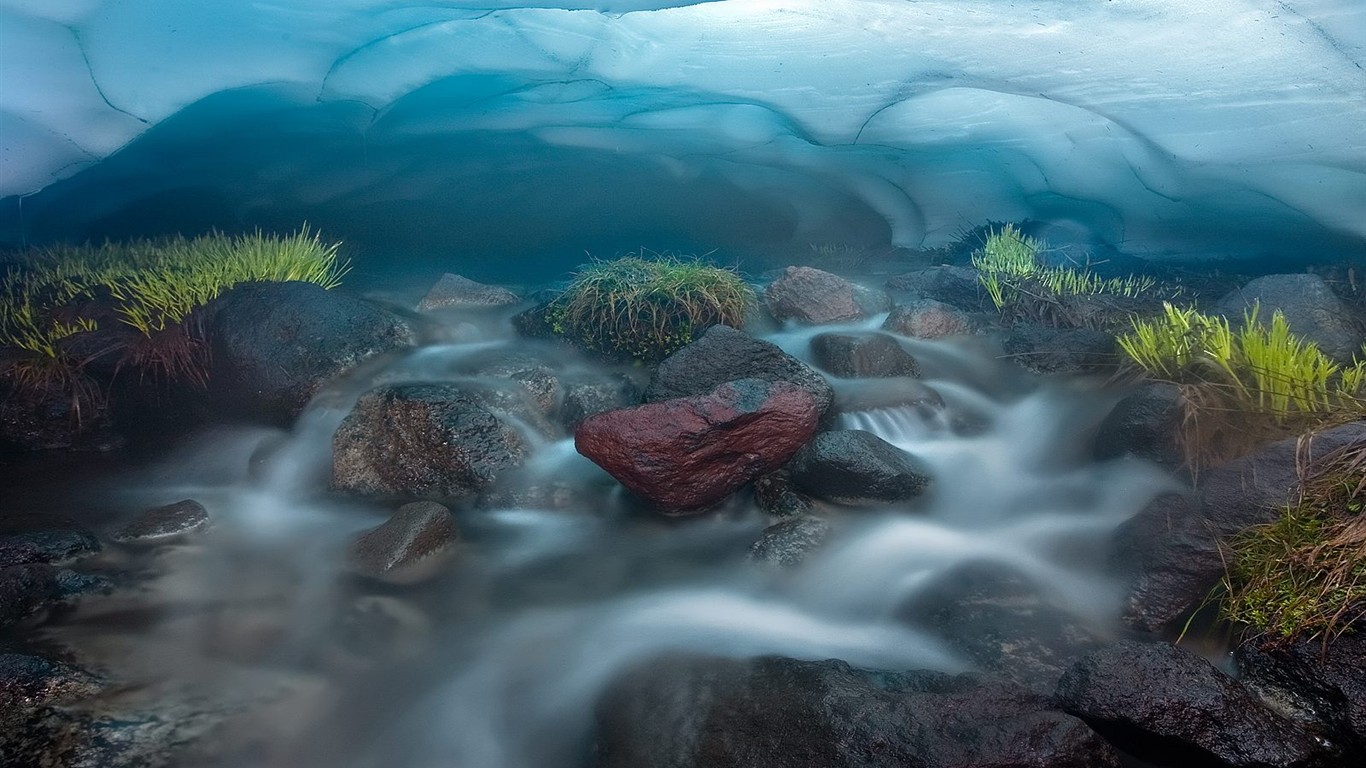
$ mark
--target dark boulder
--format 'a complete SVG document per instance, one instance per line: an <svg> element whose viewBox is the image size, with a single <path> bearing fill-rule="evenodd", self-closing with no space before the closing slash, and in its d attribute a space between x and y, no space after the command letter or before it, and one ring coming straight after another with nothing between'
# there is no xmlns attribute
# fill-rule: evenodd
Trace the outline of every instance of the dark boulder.
<svg viewBox="0 0 1366 768"><path fill-rule="evenodd" d="M0 568L0 629L16 623L38 610L58 600L63 595L58 578L59 569L51 565L39 563L31 563Z"/></svg>
<svg viewBox="0 0 1366 768"><path fill-rule="evenodd" d="M945 303L931 299L919 299L895 306L882 325L883 329L909 338L936 339L980 334L991 326L986 316L967 312Z"/></svg>
<svg viewBox="0 0 1366 768"><path fill-rule="evenodd" d="M869 432L862 430L838 430L819 433L795 455L789 467L794 483L798 488L816 498L847 505L861 505L903 501L919 496L928 486L930 479L912 456Z"/></svg>
<svg viewBox="0 0 1366 768"><path fill-rule="evenodd" d="M1185 413L1184 398L1178 385L1162 382L1145 382L1121 399L1099 427L1094 444L1094 455L1099 459L1110 459L1132 456L1152 461L1168 469L1176 469L1185 465L1185 457L1178 440Z"/></svg>
<svg viewBox="0 0 1366 768"><path fill-rule="evenodd" d="M103 450L120 442L113 430L113 423L104 395L104 385L77 368L64 369L62 363L31 358L20 359L0 348L0 451L79 450ZM20 370L29 365L36 366L38 372L30 374Z"/></svg>
<svg viewBox="0 0 1366 768"><path fill-rule="evenodd" d="M983 295L977 270L966 267L942 265L919 270L892 278L886 284L888 289L906 293L915 298L931 299L964 311L972 312L981 311Z"/></svg>
<svg viewBox="0 0 1366 768"><path fill-rule="evenodd" d="M230 289L206 305L198 315L210 353L209 398L216 407L238 415L285 423L299 414L324 383L376 355L411 346L416 340L412 326L397 314L341 292L327 290L310 283L246 283Z"/></svg>
<svg viewBox="0 0 1366 768"><path fill-rule="evenodd" d="M1064 671L1079 658L1101 646L1100 638L1084 621L1050 599L1047 590L1020 571L996 562L982 561L955 567L924 585L896 614L909 624L940 637L949 648L978 668L1042 693L1051 694Z"/></svg>
<svg viewBox="0 0 1366 768"><path fill-rule="evenodd" d="M1366 422L1355 422L1315 433L1301 452L1298 437L1273 443L1252 454L1203 473L1194 496L1167 494L1157 498L1116 531L1114 565L1131 579L1123 618L1131 627L1147 632L1168 628L1204 601L1226 571L1219 547L1226 539L1251 527L1276 520L1280 510L1297 499L1298 491L1297 455L1308 461L1348 445L1366 442Z"/></svg>
<svg viewBox="0 0 1366 768"><path fill-rule="evenodd" d="M452 372L461 375L516 385L524 392L529 401L542 416L551 416L559 409L564 390L558 370L558 363L533 351L498 348L481 353L476 353L460 359L452 368Z"/></svg>
<svg viewBox="0 0 1366 768"><path fill-rule="evenodd" d="M791 319L810 324L821 324L855 319L865 316L856 297L855 286L837 275L811 267L789 266L782 275L765 289L765 301L770 313L779 321Z"/></svg>
<svg viewBox="0 0 1366 768"><path fill-rule="evenodd" d="M1279 309L1283 313L1292 332L1315 343L1328 356L1340 362L1350 362L1354 356L1360 356L1363 343L1366 339L1349 310L1320 276L1312 274L1279 274L1257 278L1221 298L1214 308L1215 312L1225 315L1236 324L1241 323L1246 313L1255 305L1259 307L1257 319L1259 323L1269 323L1275 310Z"/></svg>
<svg viewBox="0 0 1366 768"><path fill-rule="evenodd" d="M678 398L594 415L582 421L575 433L575 449L607 471L631 491L666 512L689 512L712 506L758 476L782 466L814 434L819 416L818 404L810 394L792 383L744 379L723 384L707 395Z"/></svg>
<svg viewBox="0 0 1366 768"><path fill-rule="evenodd" d="M821 414L828 409L834 398L833 389L821 374L769 342L757 339L728 326L714 326L697 340L677 351L658 366L645 393L645 401L653 402L709 393L725 382L746 378L756 378L774 382L787 381L809 392L816 401Z"/></svg>
<svg viewBox="0 0 1366 768"><path fill-rule="evenodd" d="M522 299L516 294L505 288L483 284L456 274L445 273L417 305L418 311L427 311L455 307L479 307L502 306L520 303Z"/></svg>
<svg viewBox="0 0 1366 768"><path fill-rule="evenodd" d="M1002 342L1005 357L1036 373L1045 374L1068 374L1109 373L1115 370L1119 362L1114 337L1104 331L1081 328L1055 328L1029 323L1019 323L1012 327Z"/></svg>
<svg viewBox="0 0 1366 768"><path fill-rule="evenodd" d="M400 496L424 498L468 498L491 486L500 473L520 465L529 451L523 436L459 387L440 384L408 384L381 387L364 394L333 436L333 486L339 490L366 496Z"/></svg>
<svg viewBox="0 0 1366 768"><path fill-rule="evenodd" d="M1242 682L1280 712L1306 725L1333 744L1339 752L1343 765L1366 765L1366 634L1349 631L1326 642L1321 638L1303 639L1288 643L1262 646L1253 640L1243 644L1235 653Z"/></svg>
<svg viewBox="0 0 1366 768"><path fill-rule="evenodd" d="M6 518L0 525L0 567L33 563L66 564L98 553L101 549L100 543L92 533L66 521L45 519L37 515L21 516Z"/></svg>
<svg viewBox="0 0 1366 768"><path fill-rule="evenodd" d="M844 378L865 377L919 377L920 369L915 359L892 337L879 333L821 333L812 338L810 343L813 354L818 364L825 370L836 376Z"/></svg>
<svg viewBox="0 0 1366 768"><path fill-rule="evenodd" d="M789 567L798 565L823 546L831 534L832 529L830 523L822 518L810 516L796 516L785 519L766 528L750 548L749 557L753 560Z"/></svg>
<svg viewBox="0 0 1366 768"><path fill-rule="evenodd" d="M355 572L368 577L399 583L418 581L434 572L460 540L450 510L440 504L428 500L403 505L384 523L357 537L349 549L348 563Z"/></svg>
<svg viewBox="0 0 1366 768"><path fill-rule="evenodd" d="M128 544L149 544L176 540L194 532L207 528L211 522L208 513L203 505L191 498L146 510L133 519L113 531L110 537L116 542Z"/></svg>
<svg viewBox="0 0 1366 768"><path fill-rule="evenodd" d="M789 473L783 468L759 477L753 483L755 500L760 510L771 517L778 518L807 515L813 512L816 506L813 501L794 487Z"/></svg>
<svg viewBox="0 0 1366 768"><path fill-rule="evenodd" d="M7 766L70 766L69 742L76 724L60 708L94 697L105 687L103 681L86 671L70 665L33 656L11 653L0 654L0 762Z"/></svg>
<svg viewBox="0 0 1366 768"><path fill-rule="evenodd" d="M587 417L601 412L629 407L639 404L642 396L639 387L629 377L622 375L613 375L603 378L584 379L570 381L565 384L563 401L560 413L561 423L571 432Z"/></svg>
<svg viewBox="0 0 1366 768"><path fill-rule="evenodd" d="M1242 766L1261 768L1317 765L1322 750L1307 733L1268 708L1251 692L1200 657L1169 644L1121 641L1087 655L1064 673L1056 692L1060 705L1084 720L1118 747L1142 759L1157 761L1164 765L1201 766Z"/></svg>
<svg viewBox="0 0 1366 768"><path fill-rule="evenodd" d="M932 672L882 673L857 669L837 660L814 662L775 657L740 660L699 657L672 657L653 660L629 670L612 684L598 705L594 768L905 768L1113 768L1118 765L1116 753L1081 721L1053 709L1048 699L1008 683Z"/></svg>

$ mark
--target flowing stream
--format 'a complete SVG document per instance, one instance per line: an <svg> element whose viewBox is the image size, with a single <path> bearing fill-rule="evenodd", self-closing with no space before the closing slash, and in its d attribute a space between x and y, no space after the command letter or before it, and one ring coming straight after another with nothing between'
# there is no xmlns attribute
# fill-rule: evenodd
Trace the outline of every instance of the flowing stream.
<svg viewBox="0 0 1366 768"><path fill-rule="evenodd" d="M1142 461L1093 462L1088 438L1110 401L1080 384L1027 377L970 345L905 341L924 369L923 384L944 399L942 408L907 403L908 380L834 381L840 402L856 404L840 415L841 427L868 430L919 457L935 479L928 495L902 508L837 511L828 544L796 569L751 562L747 549L770 521L744 497L713 514L686 520L660 520L630 508L603 472L573 451L572 439L538 439L524 472L528 482L557 481L594 500L565 509L457 509L463 544L450 566L425 583L399 587L366 582L343 572L346 543L385 518L389 508L326 494L331 434L361 391L379 381L455 381L462 356L523 343L486 327L458 343L431 346L373 365L320 396L290 434L255 428L206 434L100 488L131 509L192 496L208 506L215 526L191 544L104 556L148 576L136 588L89 600L46 632L133 683L117 693L125 707L212 709L234 715L211 735L240 766L557 768L578 765L591 737L594 704L606 685L627 667L666 652L843 659L859 667L961 671L973 665L905 609L960 565L989 561L1026 575L1077 621L1101 637L1117 634L1118 589L1100 574L1106 537L1169 482ZM801 357L813 331L774 332L770 339ZM564 356L564 369L591 366L577 357Z"/></svg>

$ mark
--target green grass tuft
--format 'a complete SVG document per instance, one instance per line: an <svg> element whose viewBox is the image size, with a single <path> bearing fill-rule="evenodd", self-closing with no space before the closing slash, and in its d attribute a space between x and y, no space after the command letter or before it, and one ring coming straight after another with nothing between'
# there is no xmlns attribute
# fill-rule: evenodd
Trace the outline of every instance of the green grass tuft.
<svg viewBox="0 0 1366 768"><path fill-rule="evenodd" d="M1069 309L1066 301L1072 297L1101 296L1135 298L1157 286L1156 281L1148 277L1103 278L1088 270L1044 264L1039 257L1045 246L1042 241L1025 235L1008 223L999 230L989 232L983 247L972 255L971 264L977 270L980 284L1001 314L1054 325L1087 325L1089 321Z"/></svg>
<svg viewBox="0 0 1366 768"><path fill-rule="evenodd" d="M753 291L734 271L709 265L699 260L652 254L653 258L633 254L617 260L596 262L579 271L563 294L550 304L546 317L553 333L584 348L610 357L652 362L665 358L716 324L739 326L755 300Z"/></svg>
<svg viewBox="0 0 1366 768"><path fill-rule="evenodd" d="M1366 445L1353 445L1324 458L1313 467L1301 467L1302 484L1299 502L1284 509L1276 521L1245 531L1228 542L1222 613L1227 620L1247 627L1272 642L1319 636L1331 637L1357 626L1366 607L1366 472Z"/></svg>

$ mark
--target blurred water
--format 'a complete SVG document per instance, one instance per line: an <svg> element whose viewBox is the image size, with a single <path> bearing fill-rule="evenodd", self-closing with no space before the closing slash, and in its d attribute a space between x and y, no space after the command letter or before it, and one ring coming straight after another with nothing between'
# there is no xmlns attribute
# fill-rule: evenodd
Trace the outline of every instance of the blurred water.
<svg viewBox="0 0 1366 768"><path fill-rule="evenodd" d="M359 394L378 381L458 381L461 359L515 342L488 334L465 343L427 347L349 379L319 397L291 433L249 430L207 435L164 462L124 477L116 490L131 504L193 495L210 509L216 524L198 543L134 557L152 578L141 590L90 601L50 634L140 683L125 694L142 703L171 699L242 703L246 710L222 739L245 755L235 764L277 766L539 768L576 765L587 746L595 701L608 682L625 667L664 652L684 651L741 656L779 654L806 659L840 658L865 667L959 671L972 666L904 611L951 569L973 561L1004 564L1036 581L1080 623L1101 636L1115 632L1116 589L1100 575L1100 545L1111 529L1146 503L1165 481L1151 466L1128 462L1094 463L1087 458L1088 435L1109 402L1079 386L1037 380L1000 366L976 349L948 343L904 342L921 359L927 385L945 400L943 409L897 404L842 414L842 427L869 430L915 455L935 479L926 497L898 508L836 512L832 542L797 569L785 571L749 562L746 551L768 521L747 501L693 521L659 521L623 505L605 474L574 452L569 438L537 442L524 474L529 482L552 478L592 491L577 509L457 510L464 548L452 566L428 583L401 588L364 583L342 572L344 546L359 532L383 520L387 509L325 494L331 434ZM773 340L803 356L811 331L780 331ZM838 392L869 385L893 391L918 384L835 381ZM565 369L587 364L566 356Z"/></svg>

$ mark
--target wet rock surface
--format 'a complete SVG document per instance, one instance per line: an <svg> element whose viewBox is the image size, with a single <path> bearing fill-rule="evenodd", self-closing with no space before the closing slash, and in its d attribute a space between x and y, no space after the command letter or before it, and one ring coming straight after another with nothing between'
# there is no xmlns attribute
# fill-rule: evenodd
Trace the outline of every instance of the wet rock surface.
<svg viewBox="0 0 1366 768"><path fill-rule="evenodd" d="M1047 590L1024 574L1000 563L980 560L952 569L933 581L926 589L898 610L898 615L911 624L933 633L976 668L1045 694L1052 694L1060 677L1078 658L1100 647L1102 642L1083 618L1068 612L1050 600Z"/></svg>
<svg viewBox="0 0 1366 768"><path fill-rule="evenodd" d="M1177 385L1159 382L1149 382L1140 385L1132 392L1124 396L1100 425L1095 440L1095 456L1101 460L1132 456L1152 461L1168 469L1176 469L1184 466L1185 458L1178 442L1179 431L1184 417L1184 399Z"/></svg>
<svg viewBox="0 0 1366 768"><path fill-rule="evenodd" d="M114 530L109 537L114 541L126 544L140 543L147 544L171 540L205 529L211 524L207 509L196 500L186 499L146 510L127 523Z"/></svg>
<svg viewBox="0 0 1366 768"><path fill-rule="evenodd" d="M53 602L61 596L61 589L58 580L59 569L51 565L39 563L31 563L0 568L0 629L21 621L40 608Z"/></svg>
<svg viewBox="0 0 1366 768"><path fill-rule="evenodd" d="M667 512L683 512L701 509L720 501L748 482L783 465L814 434L819 416L818 404L810 394L792 383L744 379L721 385L708 395L673 399L597 414L582 421L575 433L575 448L607 471L631 491Z"/></svg>
<svg viewBox="0 0 1366 768"><path fill-rule="evenodd" d="M9 516L0 526L0 567L30 563L66 564L98 553L102 545L92 533L67 521L53 520L45 516Z"/></svg>
<svg viewBox="0 0 1366 768"><path fill-rule="evenodd" d="M518 295L503 287L483 284L457 274L446 273L433 286L419 303L417 309L424 312L447 308L503 306L520 303L521 299Z"/></svg>
<svg viewBox="0 0 1366 768"><path fill-rule="evenodd" d="M1059 703L1069 712L1082 718L1115 744L1141 758L1188 766L1319 766L1322 751L1309 735L1262 704L1252 692L1192 653L1167 644L1121 641L1086 656L1065 672L1056 690Z"/></svg>
<svg viewBox="0 0 1366 768"><path fill-rule="evenodd" d="M981 333L990 326L986 316L968 312L943 302L930 299L920 299L897 305L882 324L883 329L907 337L933 340L959 336L969 336Z"/></svg>
<svg viewBox="0 0 1366 768"><path fill-rule="evenodd" d="M930 478L912 456L869 432L861 430L836 430L818 434L794 456L788 468L796 487L816 498L847 505L866 505L909 500L918 496L929 486Z"/></svg>
<svg viewBox="0 0 1366 768"><path fill-rule="evenodd" d="M906 293L915 298L934 300L963 311L972 312L980 311L984 297L977 270L967 267L943 265L926 268L892 278L887 283L887 289Z"/></svg>
<svg viewBox="0 0 1366 768"><path fill-rule="evenodd" d="M601 412L639 405L642 396L639 387L628 377L621 374L599 379L570 381L566 383L560 415L561 423L571 432L587 417Z"/></svg>
<svg viewBox="0 0 1366 768"><path fill-rule="evenodd" d="M795 488L789 472L780 469L757 478L753 483L753 487L756 503L761 511L773 518L780 518L810 514L816 507L814 502Z"/></svg>
<svg viewBox="0 0 1366 768"><path fill-rule="evenodd" d="M520 465L529 451L522 435L457 386L435 384L412 384L381 387L364 394L333 436L333 486L339 490L366 496L402 496L434 499L470 497L493 485L499 473Z"/></svg>
<svg viewBox="0 0 1366 768"><path fill-rule="evenodd" d="M1366 635L1353 631L1326 641L1316 638L1263 646L1254 640L1245 642L1234 655L1243 683L1279 712L1303 724L1329 741L1342 765L1359 765L1366 761Z"/></svg>
<svg viewBox="0 0 1366 768"><path fill-rule="evenodd" d="M765 303L771 315L780 321L789 319L810 324L822 324L860 318L865 315L857 300L853 284L834 274L813 267L786 267L781 277L769 284L764 293Z"/></svg>
<svg viewBox="0 0 1366 768"><path fill-rule="evenodd" d="M1271 443L1255 453L1203 473L1194 495L1167 494L1160 496L1116 531L1114 563L1117 570L1127 574L1131 582L1123 618L1132 627L1146 632L1166 629L1203 601L1225 572L1218 543L1252 526L1273 521L1279 510L1297 498L1299 480L1297 472L1298 437ZM1302 458L1308 460L1366 440L1366 422L1355 422L1316 433L1303 450Z"/></svg>
<svg viewBox="0 0 1366 768"><path fill-rule="evenodd" d="M384 523L358 537L351 545L348 560L352 570L369 577L399 582L418 581L442 560L442 555L449 555L460 540L450 510L437 502L423 501L403 505Z"/></svg>
<svg viewBox="0 0 1366 768"><path fill-rule="evenodd" d="M829 408L834 398L833 389L821 374L769 342L754 338L729 326L714 326L699 339L681 349L658 366L645 393L645 401L653 402L708 393L725 382L746 378L756 378L774 382L783 381L794 384L812 394L822 414Z"/></svg>
<svg viewBox="0 0 1366 768"><path fill-rule="evenodd" d="M749 550L749 556L753 560L789 567L798 565L823 546L832 533L832 527L827 520L812 516L793 516L772 525L765 529Z"/></svg>
<svg viewBox="0 0 1366 768"><path fill-rule="evenodd" d="M284 283L250 283L231 288L205 306L197 316L203 327L211 358L209 395L216 408L251 418L287 422L298 415L325 382L341 374L369 358L413 345L417 339L411 324L393 312L337 291L329 291L310 283L292 282Z"/></svg>
<svg viewBox="0 0 1366 768"><path fill-rule="evenodd" d="M892 338L884 334L874 333L823 333L811 338L811 349L819 366L833 375L844 378L867 377L919 377L920 369L915 359Z"/></svg>
<svg viewBox="0 0 1366 768"><path fill-rule="evenodd" d="M618 679L598 703L594 768L789 768L794 765L827 768L893 768L900 766L974 768L1013 766L1020 768L1111 768L1118 765L1114 751L1081 721L1053 709L1047 698L1004 682L930 672L882 673L857 669L837 660L812 662L770 656L742 661L702 657L668 657L637 667Z"/></svg>
<svg viewBox="0 0 1366 768"><path fill-rule="evenodd" d="M1054 328L1028 323L1020 323L1011 328L1001 343L1006 356L1032 372L1044 374L1080 374L1113 372L1119 361L1114 337L1103 331L1080 328Z"/></svg>

